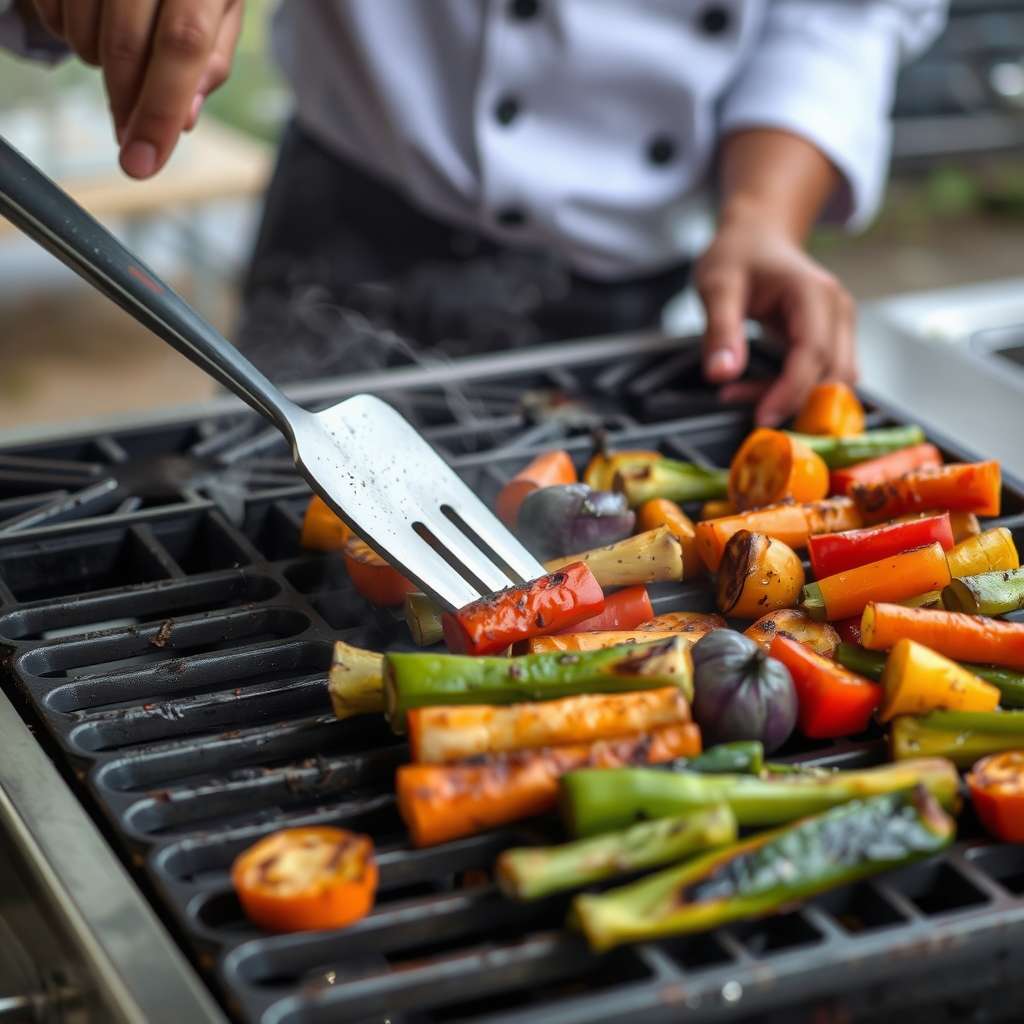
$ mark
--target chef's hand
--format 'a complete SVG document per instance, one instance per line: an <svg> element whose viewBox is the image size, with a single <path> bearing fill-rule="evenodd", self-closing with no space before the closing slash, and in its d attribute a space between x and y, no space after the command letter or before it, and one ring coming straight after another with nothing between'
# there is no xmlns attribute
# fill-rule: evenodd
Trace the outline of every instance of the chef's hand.
<svg viewBox="0 0 1024 1024"><path fill-rule="evenodd" d="M821 153L799 137L775 130L752 130L729 137L721 151L722 207L717 235L694 269L694 283L706 309L707 325L703 349L703 369L707 380L723 385L720 395L726 401L756 401L756 424L773 427L797 411L812 388L825 380L841 380L853 384L857 377L854 335L855 302L835 278L803 251L803 239L840 178L838 173ZM784 338L789 346L780 375L771 383L736 382L747 366L748 348L743 323L745 317L762 322Z"/></svg>
<svg viewBox="0 0 1024 1024"><path fill-rule="evenodd" d="M182 132L193 127L206 96L226 80L242 23L243 0L20 0L22 8L32 2L43 25L86 63L101 66L120 150L120 164L128 176L148 178L164 165Z"/></svg>

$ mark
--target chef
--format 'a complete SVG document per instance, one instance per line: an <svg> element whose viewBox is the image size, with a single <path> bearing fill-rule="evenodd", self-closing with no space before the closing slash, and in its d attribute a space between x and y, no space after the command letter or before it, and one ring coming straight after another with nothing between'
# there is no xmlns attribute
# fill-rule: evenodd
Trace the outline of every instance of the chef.
<svg viewBox="0 0 1024 1024"><path fill-rule="evenodd" d="M468 337L487 347L637 328L657 323L666 302L690 279L707 311L702 370L726 400L755 400L759 424L778 425L822 379L855 380L854 302L838 281L804 252L805 239L819 220L858 229L869 223L883 192L890 142L889 114L898 67L934 39L944 20L943 0L283 0L274 19L274 51L294 94L294 117L284 136L247 281L238 345L278 380L352 370L367 347L406 335L443 347ZM124 171L137 179L156 174L199 115L205 97L226 79L242 18L242 0L0 0L0 41L32 56L64 47L102 68ZM789 343L782 371L769 385L739 380L748 362L745 317L770 325Z"/></svg>

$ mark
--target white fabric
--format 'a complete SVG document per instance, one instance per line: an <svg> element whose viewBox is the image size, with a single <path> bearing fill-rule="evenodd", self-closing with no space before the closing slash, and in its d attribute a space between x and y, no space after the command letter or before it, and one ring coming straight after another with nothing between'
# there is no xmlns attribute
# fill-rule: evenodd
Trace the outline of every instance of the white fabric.
<svg viewBox="0 0 1024 1024"><path fill-rule="evenodd" d="M339 153L392 182L428 213L484 231L500 240L547 246L581 272L611 279L651 272L697 253L710 232L710 172L717 144L724 134L748 126L778 127L794 132L821 149L843 173L844 183L828 206L827 218L856 229L869 221L881 199L890 147L889 109L898 65L928 45L944 24L945 0L538 0L534 17L517 17L514 0L283 0L275 18L273 46L295 94L297 115L303 126ZM649 159L649 148L656 138L670 141L674 155L662 164ZM520 111L508 124L499 123L495 107L511 97ZM704 16L715 9L729 18L724 31L708 32ZM0 16L0 40L15 46L10 17ZM511 209L522 214L523 224L503 226L500 215Z"/></svg>

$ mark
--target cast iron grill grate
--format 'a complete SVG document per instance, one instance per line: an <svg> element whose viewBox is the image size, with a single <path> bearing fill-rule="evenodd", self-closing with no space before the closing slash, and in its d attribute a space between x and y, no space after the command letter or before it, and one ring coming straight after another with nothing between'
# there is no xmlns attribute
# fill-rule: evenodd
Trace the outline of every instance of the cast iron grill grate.
<svg viewBox="0 0 1024 1024"><path fill-rule="evenodd" d="M563 926L566 896L521 906L505 903L484 874L505 845L557 838L557 822L545 819L430 849L411 850L395 807L392 779L406 746L373 717L334 722L324 682L335 638L377 648L404 645L404 624L365 605L351 589L339 557L302 552L298 534L308 494L278 438L247 413L167 427L130 429L0 453L0 641L8 649L6 686L229 1013L240 1022L268 1024L381 1021L409 1024L473 1021L502 1024L685 1020L860 1019L919 1006L922 1021L965 1020L978 1009L990 1018L1020 995L1012 964L1024 950L1024 849L985 843L967 817L956 849L933 861L834 892L780 917L595 956ZM699 383L694 346L669 355L662 345L608 362L583 345L567 347L558 366L528 372L497 357L443 388L423 385L382 392L412 418L486 500L536 452L558 443L584 464L597 429L616 447L653 447L684 458L724 465L750 425L744 410L721 408ZM234 855L273 829L309 822L340 825L372 834L380 852L381 892L371 916L343 932L267 936L247 924L227 875ZM883 756L876 737L790 745L787 756L833 764L869 764ZM706 585L652 587L657 609L713 607ZM1002 521L1024 542L1024 491L1007 481ZM894 413L871 405L871 424L899 422Z"/></svg>

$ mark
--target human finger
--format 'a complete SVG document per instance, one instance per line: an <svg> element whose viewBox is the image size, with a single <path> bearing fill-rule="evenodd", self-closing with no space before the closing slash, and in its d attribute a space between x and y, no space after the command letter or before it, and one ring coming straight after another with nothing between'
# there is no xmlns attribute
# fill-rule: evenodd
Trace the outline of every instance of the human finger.
<svg viewBox="0 0 1024 1024"><path fill-rule="evenodd" d="M100 0L65 0L62 15L63 37L73 52L84 62L91 65L98 65L100 61L98 44L102 11Z"/></svg>
<svg viewBox="0 0 1024 1024"><path fill-rule="evenodd" d="M226 8L223 0L163 0L152 36L150 53L139 95L126 127L120 162L126 173L134 177L149 177L165 163L190 115L199 84L216 41Z"/></svg>
<svg viewBox="0 0 1024 1024"><path fill-rule="evenodd" d="M98 49L112 117L118 137L122 138L130 116L136 104L144 77L149 56L151 38L155 28L159 0L109 0L104 6L100 23Z"/></svg>
<svg viewBox="0 0 1024 1024"><path fill-rule="evenodd" d="M63 0L34 0L34 4L38 17L48 31L57 38L64 39Z"/></svg>
<svg viewBox="0 0 1024 1024"><path fill-rule="evenodd" d="M186 130L191 130L196 123L205 98L225 83L230 73L234 55L242 27L244 4L240 2L232 2L221 25L219 33L205 70L202 76L186 122Z"/></svg>
<svg viewBox="0 0 1024 1024"><path fill-rule="evenodd" d="M697 275L695 285L705 309L707 322L702 347L702 364L705 377L713 384L732 380L741 375L747 363L747 343L744 326L748 292L746 277L741 271L717 268Z"/></svg>

